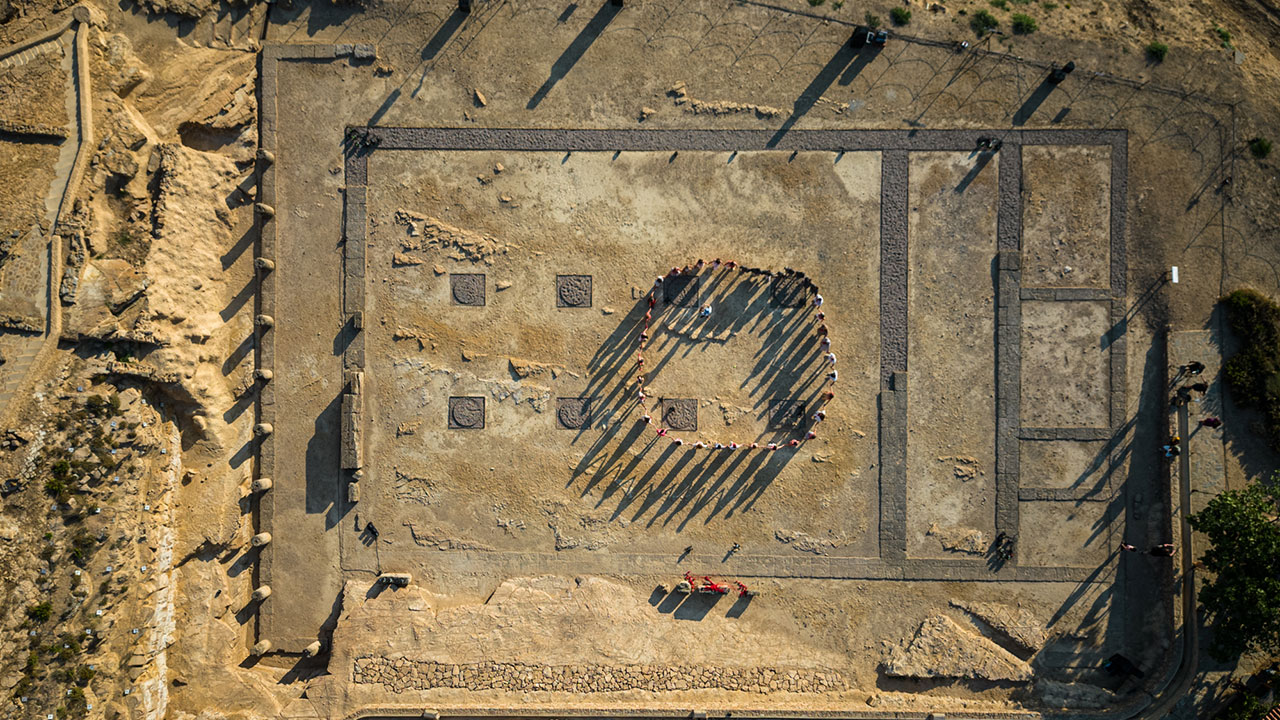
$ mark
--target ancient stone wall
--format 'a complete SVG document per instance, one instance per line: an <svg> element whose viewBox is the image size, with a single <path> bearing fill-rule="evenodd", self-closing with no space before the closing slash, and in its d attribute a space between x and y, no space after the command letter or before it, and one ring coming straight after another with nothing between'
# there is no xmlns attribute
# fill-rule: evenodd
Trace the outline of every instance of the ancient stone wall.
<svg viewBox="0 0 1280 720"><path fill-rule="evenodd" d="M773 692L818 693L845 690L850 686L841 674L833 671L791 670L769 667L742 668L706 666L610 665L540 665L488 662L469 664L455 664L367 656L355 659L352 681L358 684L381 684L394 692L448 688L526 692L538 691L580 693L643 690L654 692L705 689L719 689L763 694Z"/></svg>

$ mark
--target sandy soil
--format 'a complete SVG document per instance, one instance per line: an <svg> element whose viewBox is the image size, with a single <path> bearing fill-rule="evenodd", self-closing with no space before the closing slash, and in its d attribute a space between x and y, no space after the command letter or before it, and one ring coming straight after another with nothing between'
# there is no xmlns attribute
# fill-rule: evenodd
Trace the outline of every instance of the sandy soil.
<svg viewBox="0 0 1280 720"><path fill-rule="evenodd" d="M4 490L0 718L67 712L93 717L309 717L391 699L429 706L636 706L973 711L1049 706L1102 707L1126 701L1095 667L1121 647L1151 670L1169 655L1162 569L1113 561L1120 533L1154 539L1168 530L1150 457L1162 394L1164 328L1219 329L1213 300L1241 284L1277 293L1276 162L1247 155L1248 138L1277 135L1278 15L1270 0L1009 4L950 0L944 13L917 2L901 34L1011 54L979 56L895 38L881 54L856 58L841 47L868 10L886 22L891 4L782 3L783 11L752 5L632 3L621 13L550 1L482 5L465 20L444 0L382 5L273 4L269 12L198 3L94 4L89 40L98 132L68 230L86 235L80 306L66 309L66 342L36 365L36 394L16 400L0 459ZM944 576L913 582L868 576L879 554L878 322L879 154L662 154L374 155L370 255L383 286L371 293L370 346L385 365L372 374L371 473L360 517L341 516L348 539L320 551L328 511L343 508L338 478L297 505L300 534L286 554L300 570L328 566L274 598L323 596L289 641L322 639L321 658L275 653L256 663L254 515L247 484L253 473L254 155L258 134L257 44L262 38L281 43L377 43L376 63L296 62L281 116L307 129L277 161L309 167L276 208L314 248L314 275L300 258L291 315L315 314L294 333L328 371L277 378L302 406L288 429L295 468L280 481L308 483L308 447L337 427L315 424L336 394L334 285L341 216L342 125L743 129L816 128L1123 128L1129 131L1128 418L1115 464L1117 495L1099 476L1097 441L1020 441L1024 490L1102 489L1090 501L1022 500L1018 570L1064 569L1088 580L972 582ZM829 308L842 370L829 438L769 472L770 485L730 517L710 512L752 471L643 452L616 436L595 465L575 432L554 429L554 402L595 387L626 391L591 360L630 315L649 274L689 251L710 256L751 252L776 264L838 271ZM996 163L981 169L963 194L950 190L974 168L966 157L912 157L907 525L912 560L966 558L965 545L993 528L992 416L978 411L991 394L989 266ZM692 651L702 665L775 667L798 674L770 693L712 688L573 693L437 686L396 693L395 682L346 682L361 653L414 649L423 663L538 662L553 650L557 666L679 665L688 638L736 652ZM1024 153L1023 273L1026 286L1107 288L1107 153L1039 147ZM1102 349L1112 322L1102 301L1023 303L1023 426L1106 428L1110 385ZM734 358L769 356L767 322L743 333L712 329L705 352L680 352L673 325L662 380L674 395L699 398L699 433L759 426L771 394L741 384L754 372ZM954 680L891 677L884 663L920 675L944 666L938 643L963 646L963 658L1001 658L984 622L951 601L1000 602L1029 612L1048 640L1030 652L1037 682L1013 688L976 659ZM0 212L0 240L43 215L57 149L0 138ZM53 54L0 73L0 118L64 125L62 59ZM420 248L421 265L392 266L406 230L393 219L400 208L510 245L492 264ZM747 579L764 592L748 604L692 602L653 590L687 567ZM1276 466L1229 398L1223 408L1228 486ZM70 6L39 1L7 4L0 39L14 43L64 21ZM440 402L455 393L486 395L495 434L453 437ZM487 314L445 305L449 272L486 272ZM968 23L978 8L991 11L1007 32L1014 11L1033 15L1039 31L978 41ZM566 271L594 276L590 308L555 308L553 276ZM414 572L416 588L364 597L382 562ZM1079 64L1068 84L1037 98L1044 69L1022 59ZM45 486L63 450L83 463L65 489ZM802 672L839 673L840 690L800 692ZM111 445L131 458L119 484L101 470ZM110 417L86 416L86 397L121 395ZM383 541L362 545L354 531L373 516ZM1154 39L1171 46L1164 63L1148 62L1142 48ZM1180 286L1150 291L1171 264L1183 270ZM853 580L809 579L836 565ZM1217 671L1199 676L1201 692L1222 681Z"/></svg>

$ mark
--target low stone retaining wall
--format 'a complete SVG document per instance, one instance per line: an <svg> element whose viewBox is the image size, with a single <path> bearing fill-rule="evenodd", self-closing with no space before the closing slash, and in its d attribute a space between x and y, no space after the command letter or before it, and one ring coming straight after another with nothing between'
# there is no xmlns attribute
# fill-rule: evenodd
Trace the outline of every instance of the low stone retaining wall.
<svg viewBox="0 0 1280 720"><path fill-rule="evenodd" d="M638 665L537 665L489 662L469 664L454 664L368 656L355 659L352 681L358 684L382 684L394 692L448 688L526 692L536 691L582 693L640 690L655 692L706 689L729 690L761 694L775 692L817 693L847 690L850 686L841 674L833 671L791 670L769 667L752 668Z"/></svg>

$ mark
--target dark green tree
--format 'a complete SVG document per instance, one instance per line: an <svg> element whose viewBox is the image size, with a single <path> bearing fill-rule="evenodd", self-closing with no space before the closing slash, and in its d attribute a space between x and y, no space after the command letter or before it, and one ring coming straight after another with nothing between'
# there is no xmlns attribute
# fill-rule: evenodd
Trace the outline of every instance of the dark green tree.
<svg viewBox="0 0 1280 720"><path fill-rule="evenodd" d="M1279 472L1273 479L1273 486L1255 482L1241 490L1225 492L1211 500L1204 510L1189 517L1191 527L1207 536L1210 546L1201 560L1211 576L1203 585L1199 597L1207 612L1214 635L1209 647L1210 656L1227 663L1245 652L1280 653L1280 519L1276 518L1280 495L1273 487L1280 479Z"/></svg>

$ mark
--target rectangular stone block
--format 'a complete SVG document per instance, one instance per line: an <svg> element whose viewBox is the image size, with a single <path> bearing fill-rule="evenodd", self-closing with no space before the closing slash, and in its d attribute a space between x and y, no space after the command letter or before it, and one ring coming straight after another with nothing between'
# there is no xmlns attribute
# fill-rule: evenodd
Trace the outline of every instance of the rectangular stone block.
<svg viewBox="0 0 1280 720"><path fill-rule="evenodd" d="M344 313L351 315L358 312L362 312L365 304L365 284L363 279L352 279L351 282L344 283L343 302L343 307Z"/></svg>
<svg viewBox="0 0 1280 720"><path fill-rule="evenodd" d="M344 382L347 388L347 392L354 395L359 396L363 394L363 371L349 370L344 372Z"/></svg>
<svg viewBox="0 0 1280 720"><path fill-rule="evenodd" d="M259 390L259 404L265 407L273 407L276 401L276 395L273 384L268 382L262 385Z"/></svg>
<svg viewBox="0 0 1280 720"><path fill-rule="evenodd" d="M365 365L365 356L364 333L360 333L349 344L343 358L344 364L344 368L354 370L362 370Z"/></svg>
<svg viewBox="0 0 1280 720"><path fill-rule="evenodd" d="M272 165L263 170L260 174L258 189L258 201L274 207L276 200L276 185L274 165Z"/></svg>
<svg viewBox="0 0 1280 720"><path fill-rule="evenodd" d="M1018 417L1019 404L1019 397L1016 391L1012 392L1006 392L1002 386L997 393L997 417L1015 419Z"/></svg>
<svg viewBox="0 0 1280 720"><path fill-rule="evenodd" d="M1018 283L1011 278L1012 273L1001 272L998 276L998 288L997 292L998 304L1000 308L1005 308L1018 303L1021 301L1020 290Z"/></svg>
<svg viewBox="0 0 1280 720"><path fill-rule="evenodd" d="M348 470L359 470L362 466L362 433L354 429L351 433L343 433L342 440L341 452L342 468Z"/></svg>
<svg viewBox="0 0 1280 720"><path fill-rule="evenodd" d="M343 468L351 470L358 469L362 466L361 448L362 431L362 407L361 396L347 392L342 396L341 415L341 460Z"/></svg>
<svg viewBox="0 0 1280 720"><path fill-rule="evenodd" d="M1066 440L1079 441L1106 440L1110 439L1112 432L1111 428L1051 427L1023 427L1018 434L1018 438L1030 440Z"/></svg>
<svg viewBox="0 0 1280 720"><path fill-rule="evenodd" d="M997 308L997 316L998 330L1003 332L1006 326L1014 329L1020 334L1021 330L1022 316L1021 301Z"/></svg>
<svg viewBox="0 0 1280 720"><path fill-rule="evenodd" d="M270 435L259 443L257 454L260 467L274 470L275 466L275 446L274 441ZM267 475L263 471L262 475Z"/></svg>
<svg viewBox="0 0 1280 720"><path fill-rule="evenodd" d="M1104 301L1113 299L1109 289L1087 288L1059 288L1054 290L1053 295L1053 299L1059 301L1094 300Z"/></svg>
<svg viewBox="0 0 1280 720"><path fill-rule="evenodd" d="M999 269L1003 271L1016 271L1021 269L1021 256L1019 252L1008 250L1002 250L998 253L999 263Z"/></svg>

